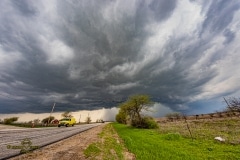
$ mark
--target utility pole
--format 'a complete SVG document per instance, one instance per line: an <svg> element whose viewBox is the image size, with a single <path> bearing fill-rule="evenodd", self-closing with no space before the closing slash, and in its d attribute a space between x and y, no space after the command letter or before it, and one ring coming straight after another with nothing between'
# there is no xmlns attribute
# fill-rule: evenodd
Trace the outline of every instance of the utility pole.
<svg viewBox="0 0 240 160"><path fill-rule="evenodd" d="M79 123L80 125L81 114L80 115L79 119Z"/></svg>
<svg viewBox="0 0 240 160"><path fill-rule="evenodd" d="M51 112L48 120L48 124L49 124L50 118L53 112L55 106L55 102L52 108L52 111Z"/></svg>

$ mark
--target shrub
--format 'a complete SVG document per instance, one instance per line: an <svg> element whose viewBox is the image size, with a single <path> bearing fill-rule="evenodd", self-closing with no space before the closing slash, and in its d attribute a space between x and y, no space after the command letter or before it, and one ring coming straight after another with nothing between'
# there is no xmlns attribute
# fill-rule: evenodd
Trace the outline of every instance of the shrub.
<svg viewBox="0 0 240 160"><path fill-rule="evenodd" d="M19 119L17 118L19 117L13 117L9 118L5 118L3 123L6 124L11 124Z"/></svg>
<svg viewBox="0 0 240 160"><path fill-rule="evenodd" d="M151 129L155 129L159 128L159 126L155 120L151 117L144 117L140 120L142 121L135 120L131 122L133 123L131 124L133 127L142 128Z"/></svg>
<svg viewBox="0 0 240 160"><path fill-rule="evenodd" d="M87 116L85 122L88 124L90 124L92 120L91 121L91 117L88 116L88 118Z"/></svg>
<svg viewBox="0 0 240 160"><path fill-rule="evenodd" d="M127 117L125 112L124 112L120 109L119 113L116 115L116 121L119 123L126 124L127 123L126 118L127 120L126 116Z"/></svg>
<svg viewBox="0 0 240 160"><path fill-rule="evenodd" d="M168 119L168 120L173 121L174 119L177 120L181 119L182 115L181 113L177 112L172 112L174 113L169 113L165 115Z"/></svg>
<svg viewBox="0 0 240 160"><path fill-rule="evenodd" d="M53 116L51 116L49 117L44 118L41 122L44 124L48 124L49 123L56 118Z"/></svg>

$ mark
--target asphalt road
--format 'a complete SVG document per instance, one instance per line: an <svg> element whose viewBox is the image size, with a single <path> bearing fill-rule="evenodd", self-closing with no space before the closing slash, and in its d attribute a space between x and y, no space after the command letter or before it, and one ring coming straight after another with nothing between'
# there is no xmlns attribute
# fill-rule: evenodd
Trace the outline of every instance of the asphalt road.
<svg viewBox="0 0 240 160"><path fill-rule="evenodd" d="M17 155L21 152L19 151L29 150L29 148L33 148L42 147L72 136L79 133L87 130L96 126L100 125L102 124L99 123L95 124L76 125L73 127L63 127L57 128L59 127L40 128L8 129L4 129L0 130L0 159L6 159Z"/></svg>

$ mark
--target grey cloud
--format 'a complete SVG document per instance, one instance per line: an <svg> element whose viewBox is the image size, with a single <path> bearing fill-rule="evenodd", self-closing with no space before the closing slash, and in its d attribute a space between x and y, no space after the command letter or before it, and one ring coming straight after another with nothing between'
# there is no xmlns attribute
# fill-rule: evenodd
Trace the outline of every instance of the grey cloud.
<svg viewBox="0 0 240 160"><path fill-rule="evenodd" d="M37 11L34 6L31 5L29 0L20 0L16 1L12 1L14 8L16 8L19 12L21 14L28 16L33 16Z"/></svg>
<svg viewBox="0 0 240 160"><path fill-rule="evenodd" d="M163 49L147 48L148 40L159 33L145 29L152 24L162 24L171 17L178 5L176 0L166 1L137 1L133 2L123 1L105 1L98 3L91 1L40 1L36 4L31 1L18 2L12 1L0 2L1 6L5 5L5 11L9 7L8 16L1 10L0 23L0 49L5 53L19 53L20 58L13 61L14 65L12 70L5 66L0 75L0 82L7 85L0 85L1 93L8 93L11 97L24 96L23 102L16 102L10 98L0 102L1 112L19 112L23 111L36 112L48 112L53 102L57 103L56 110L61 111L70 110L108 108L115 106L127 99L130 94L149 94L155 102L158 102L170 108L169 110L178 110L187 109L193 98L204 92L204 87L218 75L218 68L211 67L226 54L222 51L214 54L197 67L192 67L204 57L204 52L212 48L211 40L217 35L225 36L225 46L236 41L236 31L228 29L228 25L232 22L234 13L238 10L239 3L224 3L224 1L212 2L210 7L206 14L206 18L202 25L202 31L212 30L210 35L196 38L191 35L171 36L164 44ZM150 54L155 54L154 58L146 60ZM161 45L161 41L156 38L155 43ZM43 8L48 6L48 2L51 10ZM158 30L165 30L168 28L158 28ZM30 102L37 105L28 104L24 102ZM198 29L196 32L201 33ZM5 98L0 95L1 99Z"/></svg>
<svg viewBox="0 0 240 160"><path fill-rule="evenodd" d="M226 39L224 43L227 44L232 42L235 38L235 33L228 29L226 29L223 33Z"/></svg>
<svg viewBox="0 0 240 160"><path fill-rule="evenodd" d="M238 10L239 10L240 5L237 1L229 0L231 1L219 0L217 1L212 1L207 13L206 18L203 24L203 28L204 30L206 29L210 31L211 32L218 33L224 30L231 22L233 18L234 13Z"/></svg>
<svg viewBox="0 0 240 160"><path fill-rule="evenodd" d="M160 0L162 1L157 0L153 0L149 6L152 11L154 12L154 16L156 20L161 21L169 17L175 8L177 3L177 1L175 0Z"/></svg>

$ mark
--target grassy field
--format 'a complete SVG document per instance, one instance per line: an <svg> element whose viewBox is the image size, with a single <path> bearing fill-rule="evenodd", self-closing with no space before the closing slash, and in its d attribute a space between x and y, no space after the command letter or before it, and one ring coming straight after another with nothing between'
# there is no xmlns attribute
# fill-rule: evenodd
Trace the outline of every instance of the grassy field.
<svg viewBox="0 0 240 160"><path fill-rule="evenodd" d="M182 120L180 121L171 122L163 123L159 123L160 127L159 132L164 134L169 133L178 133L183 136L183 137L196 139L201 140L213 140L215 136L216 137L219 136L225 139L225 143L232 144L240 144L240 119L235 117L233 118L219 118L209 119L193 120L189 120L186 122ZM192 133L192 138L191 136Z"/></svg>
<svg viewBox="0 0 240 160"><path fill-rule="evenodd" d="M136 129L125 125L114 123L112 124L127 148L131 152L135 155L137 160L156 160L160 159L169 160L213 160L240 160L240 145L236 143L239 138L239 130L235 127L240 127L237 124L238 120L233 120L229 120L209 121L194 121L188 122L189 127L192 133L193 139L192 139L184 121L176 122L172 122L160 124L160 129L156 130L142 129ZM224 143L218 142L214 140L214 136L223 136L228 140ZM233 142L231 145L231 141Z"/></svg>

